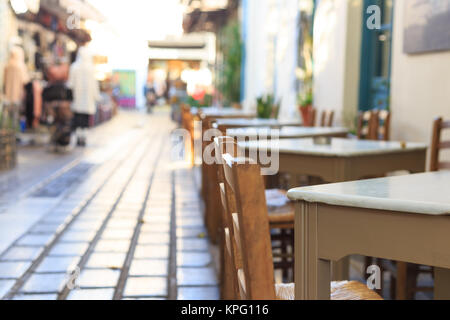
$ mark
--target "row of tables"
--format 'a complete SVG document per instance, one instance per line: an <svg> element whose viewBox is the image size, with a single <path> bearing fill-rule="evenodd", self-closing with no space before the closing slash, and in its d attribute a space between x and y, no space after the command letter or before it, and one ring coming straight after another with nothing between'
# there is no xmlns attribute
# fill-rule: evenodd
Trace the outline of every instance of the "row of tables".
<svg viewBox="0 0 450 320"><path fill-rule="evenodd" d="M214 120L214 127L237 139L239 148L249 154L259 157L259 152L263 151L278 158L279 172L316 176L331 184L289 190L289 198L296 202L295 229L295 279L297 299L326 299L330 297L330 279L348 279L348 265L345 260L351 255L361 255L426 265L435 266L435 299L450 298L450 255L446 253L446 246L450 237L446 227L450 224L450 218L445 217L450 213L450 173L426 173L426 163L427 145L418 143L368 141L342 138L347 136L348 132L346 128L305 128L297 121L279 121L272 119L249 119L249 114L240 110L228 109L205 109L200 118ZM391 172L404 170L414 174L409 175L366 180L360 180L369 177L379 177ZM245 119L238 116L245 115Z"/></svg>

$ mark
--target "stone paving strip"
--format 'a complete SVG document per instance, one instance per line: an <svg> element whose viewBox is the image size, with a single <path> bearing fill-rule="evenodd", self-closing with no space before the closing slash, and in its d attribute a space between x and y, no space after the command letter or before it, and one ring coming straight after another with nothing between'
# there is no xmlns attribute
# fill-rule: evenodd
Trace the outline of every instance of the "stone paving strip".
<svg viewBox="0 0 450 320"><path fill-rule="evenodd" d="M58 274L40 273L38 268L48 255L59 242L60 238L62 239L61 243L77 243L71 234L66 232L74 221L87 221L84 217L86 212L89 212L91 205L96 206L91 201L108 181L108 179L114 179L115 171L118 167L120 169L122 164L130 163L130 157L128 152L135 153L140 143L132 143L125 152L121 151L118 155L103 165L84 183L77 190L77 192L72 194L65 198L57 208L48 214L39 222L35 226L35 228L44 228L50 225L59 225L60 231L55 233L48 232L42 233L36 233L32 230L20 238L13 244L12 248L0 257L0 279L6 279L9 285L13 279L14 283L13 288L8 288L6 298L12 299L18 292L27 294L34 292L39 293L47 293L50 289L51 293L57 294L59 288L55 289L63 280L66 275L62 273ZM43 250L37 259L28 259L24 261L3 262L4 256L8 256L11 249L17 250L23 247L37 247ZM34 286L44 286L36 291ZM68 265L68 269L72 268L76 265ZM11 273L12 268L15 272ZM85 242L89 242L88 238ZM67 273L68 270L63 271Z"/></svg>
<svg viewBox="0 0 450 320"><path fill-rule="evenodd" d="M192 170L171 161L170 130L174 127L166 117L155 117L146 131L145 139L130 142L130 146L93 170L88 179L66 196L59 206L45 216L0 256L0 298L19 300L120 300L179 299L212 300L219 298L219 289L202 215L202 206Z"/></svg>

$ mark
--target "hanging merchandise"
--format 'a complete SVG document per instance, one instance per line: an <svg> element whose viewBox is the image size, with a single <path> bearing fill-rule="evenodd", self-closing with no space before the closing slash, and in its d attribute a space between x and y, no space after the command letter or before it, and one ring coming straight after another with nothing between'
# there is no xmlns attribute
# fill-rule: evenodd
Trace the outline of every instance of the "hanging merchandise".
<svg viewBox="0 0 450 320"><path fill-rule="evenodd" d="M23 91L23 86L29 81L26 67L24 59L24 53L22 48L18 47L13 47L10 54L10 58L5 68L4 75L4 88L5 100L11 103L16 103L18 104L22 102L24 92Z"/></svg>

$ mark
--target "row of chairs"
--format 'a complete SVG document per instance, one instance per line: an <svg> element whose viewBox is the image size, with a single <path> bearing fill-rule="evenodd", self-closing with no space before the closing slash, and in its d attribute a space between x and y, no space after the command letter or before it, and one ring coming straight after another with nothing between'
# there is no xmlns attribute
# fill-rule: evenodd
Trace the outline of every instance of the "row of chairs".
<svg viewBox="0 0 450 320"><path fill-rule="evenodd" d="M282 190L266 191L263 178L260 174L260 166L249 159L239 157L235 141L229 137L215 138L215 153L218 162L223 164L218 166L218 178L222 207L222 224L223 232L222 237L223 247L222 258L224 271L222 280L223 288L222 294L224 299L248 299L253 300L270 299L289 300L294 298L294 284L279 284L275 285L273 260L277 257L273 254L271 230L280 226L275 213L270 211L270 203L271 197L281 199L286 196ZM331 298L336 300L347 299L353 300L357 299L372 300L382 299L379 295L362 284L357 282L332 282L331 287ZM450 141L442 141L442 131L450 128L450 121L444 121L440 118L434 122L433 131L431 170L450 169L450 162L440 162L440 152L444 149L450 149ZM293 221L293 212L285 215L284 227L290 228ZM413 284L409 289L407 298L412 298L417 289ZM420 270L416 268L415 277Z"/></svg>
<svg viewBox="0 0 450 320"><path fill-rule="evenodd" d="M317 124L321 127L333 127L334 123L335 112L332 110L323 110L321 113L320 122ZM309 111L310 113L308 117L309 120L306 120L310 123L304 123L304 126L308 127L312 127L316 126L317 120L317 115L318 111L317 108L313 108Z"/></svg>
<svg viewBox="0 0 450 320"><path fill-rule="evenodd" d="M391 113L386 110L371 110L359 113L357 121L357 135L358 139L373 140L389 141L390 135ZM323 110L318 124L322 127L333 127L334 123L335 112L332 110ZM310 123L304 124L307 126L314 126L317 122L317 114L318 112L316 108L311 108Z"/></svg>
<svg viewBox="0 0 450 320"><path fill-rule="evenodd" d="M268 210L268 201L263 178L260 173L260 166L249 159L236 157L237 146L231 137L221 137L215 139L215 143L217 162L223 164L218 167L219 186L222 204L223 245L222 249L223 265L222 294L224 299L231 300L237 299L248 300L294 300L294 284L275 284L272 244L273 240L270 236L273 222L270 218L274 217ZM332 282L331 287L331 298L335 300L381 300L380 296L359 282Z"/></svg>

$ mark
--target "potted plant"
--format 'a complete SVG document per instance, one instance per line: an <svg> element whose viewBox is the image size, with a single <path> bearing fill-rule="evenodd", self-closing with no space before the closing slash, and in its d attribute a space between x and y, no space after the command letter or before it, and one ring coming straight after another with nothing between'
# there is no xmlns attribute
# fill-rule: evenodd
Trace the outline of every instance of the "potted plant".
<svg viewBox="0 0 450 320"><path fill-rule="evenodd" d="M313 112L313 93L312 89L309 89L305 91L299 96L299 109L303 120L303 124L306 126L312 126L313 118L312 120Z"/></svg>
<svg viewBox="0 0 450 320"><path fill-rule="evenodd" d="M275 100L274 96L269 94L270 95L262 96L257 98L257 114L258 118L267 119L274 118L278 118L279 106L279 104L275 102Z"/></svg>

